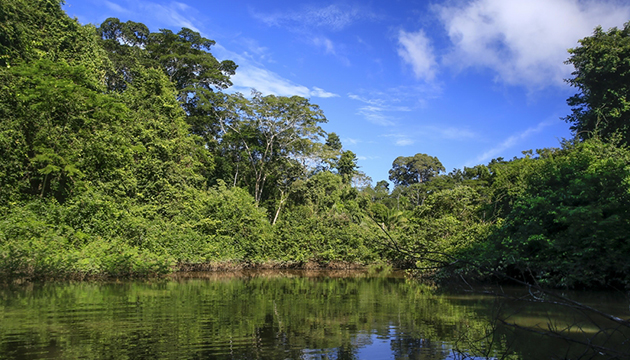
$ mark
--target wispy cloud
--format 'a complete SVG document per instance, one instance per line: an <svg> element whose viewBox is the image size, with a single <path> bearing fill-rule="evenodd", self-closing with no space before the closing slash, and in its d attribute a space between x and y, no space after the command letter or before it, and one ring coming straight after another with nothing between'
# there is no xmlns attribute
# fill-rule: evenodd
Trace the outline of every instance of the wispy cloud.
<svg viewBox="0 0 630 360"><path fill-rule="evenodd" d="M303 41L323 50L327 54L334 56L345 66L351 65L346 49L342 44L333 42L330 37L322 34L338 32L347 28L360 21L371 20L378 18L369 8L359 5L333 4L326 6L310 6L294 7L293 10L272 12L259 12L255 10L250 10L251 16L269 26L279 27L298 34L298 40Z"/></svg>
<svg viewBox="0 0 630 360"><path fill-rule="evenodd" d="M387 134L381 135L382 137L391 138L393 139L393 144L397 146L407 146L412 145L416 142L411 138L410 134L394 133L391 133Z"/></svg>
<svg viewBox="0 0 630 360"><path fill-rule="evenodd" d="M342 143L350 144L351 145L355 145L361 142L361 140L347 137L346 138L342 138Z"/></svg>
<svg viewBox="0 0 630 360"><path fill-rule="evenodd" d="M398 106L386 105L386 100L377 98L371 99L365 98L355 94L348 94L348 98L359 101L367 105L357 108L357 114L361 115L368 121L374 124L384 126L391 126L395 125L394 118L386 113L397 112L404 112L411 111L411 109L405 106Z"/></svg>
<svg viewBox="0 0 630 360"><path fill-rule="evenodd" d="M486 151L480 155L473 161L470 162L466 165L471 166L475 164L484 163L488 161L501 155L502 153L518 144L525 139L537 133L539 133L545 128L554 124L557 120L554 121L548 120L540 123L536 127L531 127L519 133L513 135L509 137L499 144L493 148Z"/></svg>
<svg viewBox="0 0 630 360"><path fill-rule="evenodd" d="M374 124L385 126L395 126L397 118L394 113L412 112L415 109L425 107L427 99L438 97L441 92L441 88L437 85L433 84L431 85L410 87L405 86L390 88L383 90L366 92L362 90L362 95L351 93L347 94L349 98L365 104L357 109L357 114L361 115L368 121Z"/></svg>
<svg viewBox="0 0 630 360"><path fill-rule="evenodd" d="M335 55L336 54L335 47L333 43L329 38L323 37L317 37L313 39L313 43L318 47L322 47L324 48L326 53L329 54Z"/></svg>
<svg viewBox="0 0 630 360"><path fill-rule="evenodd" d="M368 121L376 125L385 126L391 126L395 125L394 121L390 116L383 114L380 110L376 110L372 107L363 107L358 109L357 114L361 115Z"/></svg>
<svg viewBox="0 0 630 360"><path fill-rule="evenodd" d="M377 160L381 158L380 156L357 156L357 159L362 161L373 160Z"/></svg>
<svg viewBox="0 0 630 360"><path fill-rule="evenodd" d="M239 66L235 74L231 79L234 85L229 90L247 93L253 88L266 95L272 94L280 96L291 96L296 95L308 98L312 97L327 98L340 96L315 86L311 88L293 82L266 68L251 58L228 50L220 45L214 47L214 53L219 58L230 59L236 62Z"/></svg>
<svg viewBox="0 0 630 360"><path fill-rule="evenodd" d="M118 4L114 3L110 1L104 1L105 6L116 13L125 14L129 13L129 11Z"/></svg>
<svg viewBox="0 0 630 360"><path fill-rule="evenodd" d="M364 97L361 99L370 101L375 100L379 102L378 105L407 104L406 108L412 108L425 107L429 100L439 98L442 94L442 85L436 82L429 83L425 83L413 86L400 86L388 88L383 90L373 91L369 92L368 97Z"/></svg>
<svg viewBox="0 0 630 360"><path fill-rule="evenodd" d="M410 139L400 139L395 142L395 144L398 146L406 146L414 144L414 141Z"/></svg>
<svg viewBox="0 0 630 360"><path fill-rule="evenodd" d="M463 6L437 5L433 7L444 26L452 43L452 52L444 58L446 63L457 68L477 67L490 68L496 73L496 81L514 85L524 85L531 89L564 84L563 79L569 77L572 68L562 62L568 58L567 49L578 46L577 40L590 35L597 25L607 28L614 26L621 26L630 16L630 4L613 0L601 1L557 0L553 1L543 0L472 0Z"/></svg>
<svg viewBox="0 0 630 360"><path fill-rule="evenodd" d="M377 106L382 104L383 102L383 100L379 99L370 99L354 94L350 93L349 95L348 93L348 97L354 100L360 101L365 103L368 104Z"/></svg>
<svg viewBox="0 0 630 360"><path fill-rule="evenodd" d="M339 97L339 95L334 93L328 92L318 87L312 87L312 90L310 90L310 96L314 97L327 98L335 97Z"/></svg>
<svg viewBox="0 0 630 360"><path fill-rule="evenodd" d="M252 16L262 22L270 26L277 26L287 28L291 30L302 30L307 27L318 28L330 31L339 31L348 27L357 21L376 18L374 14L363 7L337 4L333 4L325 7L306 6L298 10L283 12L266 13L262 12L252 12Z"/></svg>
<svg viewBox="0 0 630 360"><path fill-rule="evenodd" d="M337 51L337 46L333 41L326 37L316 36L318 37L313 38L313 43L316 47L324 49L325 54L331 55L337 58L342 64L350 67L351 63L347 56L344 55L345 51L343 45L341 45L341 51Z"/></svg>
<svg viewBox="0 0 630 360"><path fill-rule="evenodd" d="M380 136L393 139L393 144L397 146L407 146L415 144L417 139L425 139L429 138L434 139L439 139L451 141L464 141L480 137L477 133L468 129L452 126L439 127L433 126L409 126L409 124L404 132L394 132L382 135Z"/></svg>
<svg viewBox="0 0 630 360"><path fill-rule="evenodd" d="M153 18L162 23L170 27L174 27L178 28L185 27L200 33L200 31L194 24L196 21L194 14L198 11L183 3L177 2L170 2L164 5L148 1L137 1L135 3L139 10L145 12L150 13Z"/></svg>
<svg viewBox="0 0 630 360"><path fill-rule="evenodd" d="M248 50L242 56L248 56L256 59L260 61L271 63L275 63L275 61L272 57L270 53L269 48L260 45L256 40L249 38L243 37L239 37L239 43L244 46Z"/></svg>
<svg viewBox="0 0 630 360"><path fill-rule="evenodd" d="M437 63L431 43L429 39L426 35L423 30L412 33L401 30L398 36L399 43L398 54L405 62L411 65L416 78L427 81L433 80L437 70Z"/></svg>
<svg viewBox="0 0 630 360"><path fill-rule="evenodd" d="M124 15L134 20L141 19L146 19L143 21L152 31L156 31L160 28L173 28L178 29L184 27L200 32L199 28L194 25L200 23L196 18L198 11L194 8L182 2L172 1L130 0L105 0L101 2L109 11L119 15ZM108 12L103 12L100 16L83 19L85 22L98 24L110 15L104 15ZM96 4L99 1L90 1ZM151 14L148 19L146 14Z"/></svg>

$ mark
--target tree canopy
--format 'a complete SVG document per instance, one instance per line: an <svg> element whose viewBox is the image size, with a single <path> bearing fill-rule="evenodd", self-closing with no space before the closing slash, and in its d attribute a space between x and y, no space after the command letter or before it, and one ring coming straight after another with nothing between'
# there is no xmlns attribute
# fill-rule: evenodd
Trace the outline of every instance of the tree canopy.
<svg viewBox="0 0 630 360"><path fill-rule="evenodd" d="M575 66L573 77L567 80L569 84L579 90L577 94L569 98L567 102L572 108L572 114L564 118L567 122L571 123L571 130L581 139L585 139L598 136L608 139L619 131L625 144L630 144L630 22L624 25L623 29L612 28L605 32L600 26L596 28L592 36L579 40L580 46L569 50L570 56L566 63Z"/></svg>
<svg viewBox="0 0 630 360"><path fill-rule="evenodd" d="M411 157L405 157L401 156L395 159L389 172L389 179L397 185L407 186L413 184L426 182L438 174L445 169L437 157L433 157L426 154L419 153Z"/></svg>
<svg viewBox="0 0 630 360"><path fill-rule="evenodd" d="M288 173L292 163L300 156L310 153L313 143L325 134L319 124L327 121L323 113L317 105L312 104L306 99L298 96L288 97L280 97L272 95L264 96L259 92L252 90L252 99L247 99L241 94L232 95L229 100L231 104L220 119L223 135L237 142L227 151L240 153L239 158L247 164L247 169L253 173L253 177L247 185L253 189L254 198L258 202L262 200L266 182L271 178L275 178Z"/></svg>

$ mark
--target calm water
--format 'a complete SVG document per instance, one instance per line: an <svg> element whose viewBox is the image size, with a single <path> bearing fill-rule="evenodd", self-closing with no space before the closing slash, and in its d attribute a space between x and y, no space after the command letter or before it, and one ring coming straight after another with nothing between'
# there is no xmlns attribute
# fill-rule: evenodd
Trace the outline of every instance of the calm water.
<svg viewBox="0 0 630 360"><path fill-rule="evenodd" d="M328 272L243 272L228 274L196 273L163 280L96 283L92 282L37 284L0 288L0 359L423 359L502 358L529 359L579 357L584 348L572 343L497 324L497 317L529 327L553 325L562 330L566 324L580 324L582 331L565 331L564 334L580 341L592 337L598 330L594 325L575 318L571 311L538 306L471 293L437 291L396 274L385 277L370 276L364 273ZM628 319L628 303L624 298L609 294L583 294L583 301ZM620 335L605 344L623 350L630 350L630 344L620 345ZM595 353L587 352L587 359Z"/></svg>

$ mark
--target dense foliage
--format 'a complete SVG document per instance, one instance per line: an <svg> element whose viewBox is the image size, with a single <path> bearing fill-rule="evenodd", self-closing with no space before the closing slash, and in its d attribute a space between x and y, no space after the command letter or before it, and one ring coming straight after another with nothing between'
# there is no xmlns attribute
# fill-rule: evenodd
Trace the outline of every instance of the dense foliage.
<svg viewBox="0 0 630 360"><path fill-rule="evenodd" d="M373 188L369 179L358 170L356 154L344 148L337 134L324 132L325 115L319 107L303 97L264 96L253 89L251 96L224 93L237 66L231 60L219 61L210 53L214 42L189 29L151 31L143 24L110 18L98 27L82 26L67 17L56 0L11 0L0 3L0 274L3 279L104 275L123 276L159 273L212 264L273 264L277 266L328 265L343 266L381 262L422 269L424 274L475 273L487 277L500 273L557 287L630 286L629 269L623 255L630 251L630 154L627 146L627 97L628 29L597 30L572 51L569 61L577 67L571 82L581 92L568 100L574 111L567 119L578 137L559 148L524 152L521 158L493 160L488 164L446 172L438 158L426 154L395 158L389 176L396 188L381 180Z"/></svg>
<svg viewBox="0 0 630 360"><path fill-rule="evenodd" d="M600 27L596 28L593 36L580 40L580 47L568 50L571 55L567 62L575 67L574 77L568 80L569 84L578 89L579 93L569 99L568 103L572 108L572 114L566 117L566 121L572 123L571 128L579 138L586 139L596 136L600 136L608 139L616 133L621 133L624 144L630 144L630 103L628 98L630 91L630 21L621 29L613 28L606 32Z"/></svg>

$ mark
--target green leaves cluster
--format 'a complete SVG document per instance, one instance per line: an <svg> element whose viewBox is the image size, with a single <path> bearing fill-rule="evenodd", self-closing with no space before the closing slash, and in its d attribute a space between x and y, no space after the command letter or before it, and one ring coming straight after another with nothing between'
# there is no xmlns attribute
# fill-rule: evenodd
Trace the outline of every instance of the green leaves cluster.
<svg viewBox="0 0 630 360"><path fill-rule="evenodd" d="M491 265L514 276L528 279L532 278L544 284L567 287L600 287L610 285L625 286L629 284L627 259L624 255L630 251L630 213L630 151L595 139L581 143L567 144L551 156L534 162L532 171L525 181L524 190L517 198L510 211L490 239L485 255L492 259Z"/></svg>
<svg viewBox="0 0 630 360"><path fill-rule="evenodd" d="M405 157L401 156L395 159L389 172L389 179L397 185L401 185L405 186L428 181L440 172L445 170L440 161L435 157L419 153L411 157Z"/></svg>
<svg viewBox="0 0 630 360"><path fill-rule="evenodd" d="M600 26L596 28L592 36L579 40L580 46L569 50L570 56L566 63L575 66L572 78L567 80L570 85L577 88L579 92L566 101L572 108L572 114L564 119L571 124L571 129L581 140L599 136L605 139L610 139L615 133L619 132L625 145L630 144L630 104L629 100L630 90L630 22L627 22L622 29L612 28L605 32Z"/></svg>

